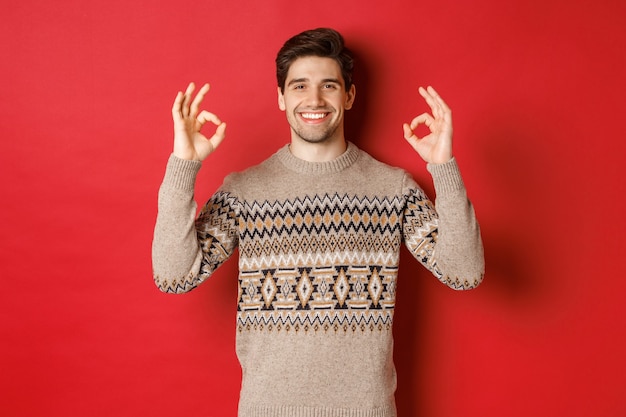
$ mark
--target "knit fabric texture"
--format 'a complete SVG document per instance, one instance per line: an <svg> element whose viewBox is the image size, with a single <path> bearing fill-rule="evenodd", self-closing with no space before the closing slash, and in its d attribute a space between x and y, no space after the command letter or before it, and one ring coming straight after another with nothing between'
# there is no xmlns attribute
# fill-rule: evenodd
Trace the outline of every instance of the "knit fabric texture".
<svg viewBox="0 0 626 417"><path fill-rule="evenodd" d="M436 207L406 171L379 162L349 142L346 152L333 161L316 163L294 158L287 144L259 165L229 175L196 217L194 186L201 163L170 157L159 193L159 207L153 244L154 283L166 293L187 293L204 281L239 248L236 353L243 369L239 408L239 417L395 417L396 373L392 357L393 346L392 329L401 244L442 283L456 290L475 288L482 280L484 271L483 249L478 225L455 160L444 164L428 165L437 193Z"/></svg>

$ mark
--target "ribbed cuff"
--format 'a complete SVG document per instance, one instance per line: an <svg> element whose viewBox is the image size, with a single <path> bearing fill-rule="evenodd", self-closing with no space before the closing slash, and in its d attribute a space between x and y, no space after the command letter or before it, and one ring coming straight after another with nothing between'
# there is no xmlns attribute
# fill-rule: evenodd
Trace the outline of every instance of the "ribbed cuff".
<svg viewBox="0 0 626 417"><path fill-rule="evenodd" d="M202 165L201 161L187 160L176 157L174 154L171 154L168 161L164 178L163 183L168 185L169 187L186 191L193 191L195 186L196 177Z"/></svg>
<svg viewBox="0 0 626 417"><path fill-rule="evenodd" d="M464 184L455 158L453 157L450 161L440 164L436 164L428 163L427 168L432 176L436 194L438 196L464 189Z"/></svg>

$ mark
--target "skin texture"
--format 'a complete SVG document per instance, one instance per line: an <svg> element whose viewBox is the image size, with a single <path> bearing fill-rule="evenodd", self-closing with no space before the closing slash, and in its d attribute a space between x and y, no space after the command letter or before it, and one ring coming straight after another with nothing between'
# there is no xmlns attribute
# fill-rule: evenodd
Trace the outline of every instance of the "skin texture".
<svg viewBox="0 0 626 417"><path fill-rule="evenodd" d="M290 151L297 157L308 161L319 162L331 160L342 154L346 148L344 133L344 113L351 108L355 100L356 90L354 85L347 91L338 63L330 58L310 56L296 59L289 69L283 94L278 87L278 107L285 112L291 132ZM209 89L209 84L204 84L194 98L195 84L191 82L184 92L178 92L172 108L174 127L174 155L182 159L202 161L215 151L225 137L226 125L214 114L199 108ZM451 110L435 90L430 87L419 87L419 92L429 106L432 114L424 113L417 116L409 123L403 123L404 138L425 162L436 164L447 163L452 157L452 117ZM216 126L215 132L209 137L200 132L207 121ZM422 123L429 129L430 133L420 138L414 133Z"/></svg>

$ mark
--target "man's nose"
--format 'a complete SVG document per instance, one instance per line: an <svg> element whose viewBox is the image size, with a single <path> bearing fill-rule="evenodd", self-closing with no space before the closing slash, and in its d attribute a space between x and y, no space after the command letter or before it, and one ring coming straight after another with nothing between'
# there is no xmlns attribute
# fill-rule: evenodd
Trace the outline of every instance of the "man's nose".
<svg viewBox="0 0 626 417"><path fill-rule="evenodd" d="M311 89L307 98L308 102L309 105L313 107L321 107L325 104L322 92L317 89Z"/></svg>

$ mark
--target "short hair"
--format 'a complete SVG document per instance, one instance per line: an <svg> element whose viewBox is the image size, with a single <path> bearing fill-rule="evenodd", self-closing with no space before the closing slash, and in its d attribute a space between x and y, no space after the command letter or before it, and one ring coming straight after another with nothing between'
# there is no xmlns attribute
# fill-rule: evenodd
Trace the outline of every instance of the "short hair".
<svg viewBox="0 0 626 417"><path fill-rule="evenodd" d="M292 63L299 58L313 56L331 58L338 62L345 85L345 90L348 91L351 87L353 82L352 75L354 64L352 53L345 45L342 35L334 29L326 28L319 28L305 31L288 39L279 51L276 58L276 69L277 83L283 93L288 71Z"/></svg>

